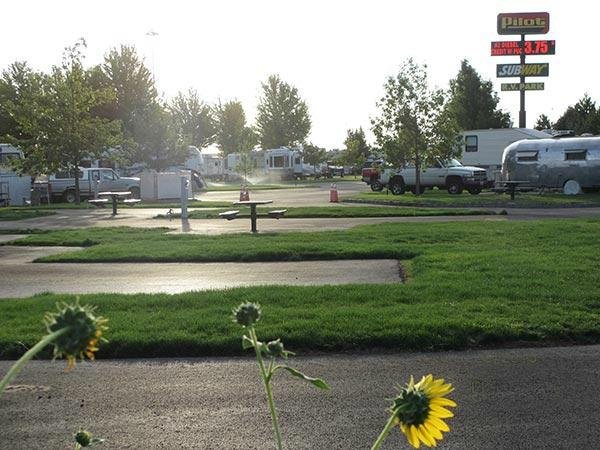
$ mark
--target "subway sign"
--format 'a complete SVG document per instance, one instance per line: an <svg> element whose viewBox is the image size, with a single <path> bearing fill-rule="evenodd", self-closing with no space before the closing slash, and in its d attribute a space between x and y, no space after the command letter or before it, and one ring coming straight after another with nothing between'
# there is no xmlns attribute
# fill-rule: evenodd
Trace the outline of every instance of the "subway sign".
<svg viewBox="0 0 600 450"><path fill-rule="evenodd" d="M549 63L534 63L530 64L497 64L497 77L545 77L549 76Z"/></svg>
<svg viewBox="0 0 600 450"><path fill-rule="evenodd" d="M544 82L527 82L525 83L501 83L501 91L519 91L523 90L528 91L532 91L530 90L537 91L544 90Z"/></svg>
<svg viewBox="0 0 600 450"><path fill-rule="evenodd" d="M528 34L546 34L549 30L549 13L545 12L535 12L531 13L500 13L497 17L497 32L501 35Z"/></svg>
<svg viewBox="0 0 600 450"><path fill-rule="evenodd" d="M499 41L491 42L491 56L510 56L531 55L555 55L555 40L534 40L532 41L524 41L522 48L521 41Z"/></svg>

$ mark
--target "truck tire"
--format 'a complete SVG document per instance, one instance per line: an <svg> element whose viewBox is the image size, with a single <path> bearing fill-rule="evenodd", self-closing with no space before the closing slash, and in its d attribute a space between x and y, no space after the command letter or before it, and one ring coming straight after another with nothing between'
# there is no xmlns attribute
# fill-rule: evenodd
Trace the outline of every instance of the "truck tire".
<svg viewBox="0 0 600 450"><path fill-rule="evenodd" d="M377 180L375 181L373 181L370 186L372 191L377 192L379 192L383 190L383 186L381 182Z"/></svg>
<svg viewBox="0 0 600 450"><path fill-rule="evenodd" d="M460 178L456 177L452 177L447 180L446 184L447 192L452 195L457 195L462 193L463 191L463 186L462 181Z"/></svg>
<svg viewBox="0 0 600 450"><path fill-rule="evenodd" d="M76 200L76 191L72 189L68 189L64 192L63 196L63 200L67 203L73 204Z"/></svg>
<svg viewBox="0 0 600 450"><path fill-rule="evenodd" d="M135 187L131 187L128 189L131 193L130 198L135 199L139 199L140 197L140 190L138 187L134 186Z"/></svg>
<svg viewBox="0 0 600 450"><path fill-rule="evenodd" d="M472 195L478 195L480 192L481 194L482 188L479 186L473 186L471 187L467 187L468 192Z"/></svg>
<svg viewBox="0 0 600 450"><path fill-rule="evenodd" d="M404 181L402 177L395 177L390 180L388 187L389 185L389 187L390 192L394 195L401 195L405 193L406 187Z"/></svg>

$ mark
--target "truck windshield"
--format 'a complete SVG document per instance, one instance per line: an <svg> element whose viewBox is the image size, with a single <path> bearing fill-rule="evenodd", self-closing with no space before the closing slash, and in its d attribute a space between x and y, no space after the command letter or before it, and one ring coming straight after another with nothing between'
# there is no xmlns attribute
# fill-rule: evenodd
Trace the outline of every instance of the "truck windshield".
<svg viewBox="0 0 600 450"><path fill-rule="evenodd" d="M452 158L445 161L444 162L445 166L448 167L459 167L463 165L457 160Z"/></svg>

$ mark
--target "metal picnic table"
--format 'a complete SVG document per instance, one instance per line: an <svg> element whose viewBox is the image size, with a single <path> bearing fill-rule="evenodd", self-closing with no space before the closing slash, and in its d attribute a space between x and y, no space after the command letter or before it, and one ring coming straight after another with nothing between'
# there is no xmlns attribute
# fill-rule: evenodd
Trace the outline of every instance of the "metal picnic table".
<svg viewBox="0 0 600 450"><path fill-rule="evenodd" d="M510 195L511 201L514 201L515 197L516 188L522 185L527 185L531 183L527 181L501 181L497 184L503 185L506 193L507 191Z"/></svg>
<svg viewBox="0 0 600 450"><path fill-rule="evenodd" d="M256 205L262 205L269 204L273 202L272 200L245 200L243 201L239 201L232 203L235 205L249 206L250 208L251 232L256 233L257 231L257 216Z"/></svg>
<svg viewBox="0 0 600 450"><path fill-rule="evenodd" d="M127 197L131 195L131 191L125 191L113 192L110 191L106 192L101 192L97 193L98 197L110 197L112 201L112 213L113 215L117 215L117 207L118 199Z"/></svg>

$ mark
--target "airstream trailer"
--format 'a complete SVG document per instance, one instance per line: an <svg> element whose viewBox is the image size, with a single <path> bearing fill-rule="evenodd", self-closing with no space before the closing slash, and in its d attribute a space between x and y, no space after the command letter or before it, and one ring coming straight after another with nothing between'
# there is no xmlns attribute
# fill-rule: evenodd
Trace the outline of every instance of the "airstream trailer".
<svg viewBox="0 0 600 450"><path fill-rule="evenodd" d="M537 188L554 188L563 189L564 194L574 194L579 193L583 190L595 190L600 188L600 137L577 137L573 138L557 138L530 140L521 140L510 145L503 151L502 168L502 179L506 181L524 181Z"/></svg>

